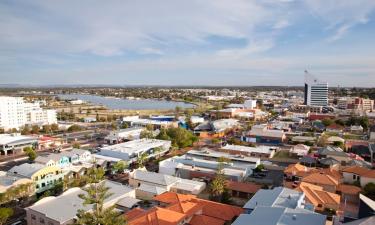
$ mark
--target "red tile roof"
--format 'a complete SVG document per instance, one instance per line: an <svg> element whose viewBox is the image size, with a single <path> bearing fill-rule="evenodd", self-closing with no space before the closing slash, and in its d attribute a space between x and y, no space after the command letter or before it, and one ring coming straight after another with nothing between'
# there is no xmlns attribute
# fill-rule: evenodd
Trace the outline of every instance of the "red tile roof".
<svg viewBox="0 0 375 225"><path fill-rule="evenodd" d="M261 186L254 183L248 183L232 181L227 181L226 186L229 190L232 190L246 193L250 193L254 194L255 193L260 189L261 189Z"/></svg>

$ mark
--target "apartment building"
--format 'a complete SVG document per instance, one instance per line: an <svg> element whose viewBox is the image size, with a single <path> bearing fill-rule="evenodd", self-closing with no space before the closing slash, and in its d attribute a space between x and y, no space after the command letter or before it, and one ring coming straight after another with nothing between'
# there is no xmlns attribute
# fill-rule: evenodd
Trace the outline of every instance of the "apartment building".
<svg viewBox="0 0 375 225"><path fill-rule="evenodd" d="M10 129L14 128L18 129L23 126L27 124L36 124L40 125L57 123L56 110L46 110L41 108L38 102L36 103L28 103L24 101L22 97L14 97L0 96L0 128L6 129Z"/></svg>
<svg viewBox="0 0 375 225"><path fill-rule="evenodd" d="M338 99L337 106L340 109L359 110L366 111L370 111L374 109L374 100L357 97L344 97L346 98L342 98Z"/></svg>

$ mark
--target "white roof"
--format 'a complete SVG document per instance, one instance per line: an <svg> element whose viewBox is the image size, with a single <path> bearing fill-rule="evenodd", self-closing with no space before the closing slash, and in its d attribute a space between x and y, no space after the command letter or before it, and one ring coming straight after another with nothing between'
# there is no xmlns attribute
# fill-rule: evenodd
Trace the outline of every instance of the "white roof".
<svg viewBox="0 0 375 225"><path fill-rule="evenodd" d="M30 136L26 136L18 134L0 134L0 145L5 145L20 142L35 142L38 140L35 138Z"/></svg>
<svg viewBox="0 0 375 225"><path fill-rule="evenodd" d="M269 154L273 151L274 151L279 148L278 147L268 146L262 146L252 147L237 145L229 145L229 144L225 146L221 149L230 150L245 152L252 153L252 152L257 153Z"/></svg>
<svg viewBox="0 0 375 225"><path fill-rule="evenodd" d="M132 178L138 180L144 181L155 184L168 186L178 181L179 178L178 178L168 175L157 173L142 170L136 169L131 175Z"/></svg>
<svg viewBox="0 0 375 225"><path fill-rule="evenodd" d="M162 194L168 191L166 190L168 189L161 187L152 185L148 185L148 184L143 183L136 189L146 192L151 193L157 195Z"/></svg>
<svg viewBox="0 0 375 225"><path fill-rule="evenodd" d="M101 150L112 151L120 152L122 153L126 153L129 155L131 155L135 153L142 152L146 151L152 148L160 147L166 144L170 144L171 142L172 141L153 139L137 139L139 140L135 140L118 144L113 145L101 148Z"/></svg>
<svg viewBox="0 0 375 225"><path fill-rule="evenodd" d="M247 224L256 225L302 225L300 224L307 225L325 225L326 221L326 216L321 214L315 213L314 212L302 209L296 209L273 207L263 207L261 206L256 208L251 214L241 214L231 225L249 225Z"/></svg>
<svg viewBox="0 0 375 225"><path fill-rule="evenodd" d="M92 209L92 206L90 205L83 206L83 200L78 196L81 194L86 194L86 192L79 188L71 188L59 196L55 197L53 196L44 198L28 208L35 211L43 214L47 217L59 222L62 223L66 222L76 217L77 211L78 209L82 209L87 211ZM133 190L129 187L116 182L106 180L105 182L106 186L110 188L108 192L113 194L104 201L109 202L113 201L117 199L119 200L124 197Z"/></svg>

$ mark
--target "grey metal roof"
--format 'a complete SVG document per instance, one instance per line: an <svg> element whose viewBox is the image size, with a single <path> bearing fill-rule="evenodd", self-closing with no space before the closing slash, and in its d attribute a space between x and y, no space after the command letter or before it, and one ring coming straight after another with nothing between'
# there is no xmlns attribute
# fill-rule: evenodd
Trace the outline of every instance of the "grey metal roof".
<svg viewBox="0 0 375 225"><path fill-rule="evenodd" d="M23 163L25 164L20 164L22 165L15 166L8 171L10 173L17 174L24 177L31 178L32 175L38 171L46 167L45 165L34 163L31 164L27 163Z"/></svg>
<svg viewBox="0 0 375 225"><path fill-rule="evenodd" d="M170 185L176 182L177 182L178 178L171 176L163 174L146 171L140 170L135 170L133 174L133 178L139 180L148 182L161 185L166 185L164 186Z"/></svg>
<svg viewBox="0 0 375 225"><path fill-rule="evenodd" d="M326 221L326 216L306 210L300 209L296 209L273 207L266 207L260 206L256 208L251 214L242 214L236 219L232 225L324 225Z"/></svg>
<svg viewBox="0 0 375 225"><path fill-rule="evenodd" d="M370 216L372 217L362 218L364 219L355 220L351 222L345 223L342 225L374 225L375 223L375 216Z"/></svg>
<svg viewBox="0 0 375 225"><path fill-rule="evenodd" d="M280 187L276 187L275 189L269 190L262 189L257 192L243 207L243 208L248 209L253 209L257 207L258 206L270 206L279 207L296 208L297 206L298 201L303 197L303 193L291 189Z"/></svg>
<svg viewBox="0 0 375 225"><path fill-rule="evenodd" d="M85 210L87 211L92 209L92 206L90 205L83 206L83 200L77 195L82 194L86 194L86 192L79 188L71 188L59 196L55 197L48 197L44 198L28 208L32 210L43 214L47 217L61 223L67 222L76 217L77 211L79 209ZM105 182L106 186L110 188L109 191L112 195L104 201L109 202L115 200L119 198L126 197L127 193L128 193L134 190L129 187L116 182L106 180Z"/></svg>

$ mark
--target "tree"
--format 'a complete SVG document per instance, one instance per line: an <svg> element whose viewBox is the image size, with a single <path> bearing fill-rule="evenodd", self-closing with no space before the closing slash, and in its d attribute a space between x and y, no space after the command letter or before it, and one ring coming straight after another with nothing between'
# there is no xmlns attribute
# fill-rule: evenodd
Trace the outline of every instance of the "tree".
<svg viewBox="0 0 375 225"><path fill-rule="evenodd" d="M122 123L121 125L121 129L124 129L128 128L128 124L126 123Z"/></svg>
<svg viewBox="0 0 375 225"><path fill-rule="evenodd" d="M196 142L198 139L192 132L182 128L178 127L179 128L170 128L166 130L166 135L165 133L161 131L157 137L158 138L165 140L171 140L172 142L172 146L180 148L189 147L187 146L192 146L194 142Z"/></svg>
<svg viewBox="0 0 375 225"><path fill-rule="evenodd" d="M9 208L2 208L4 207L0 208L0 225L4 225L8 219L10 217L14 214L13 209Z"/></svg>
<svg viewBox="0 0 375 225"><path fill-rule="evenodd" d="M112 130L116 130L118 127L117 128L117 123L116 122L112 122L111 124L111 128Z"/></svg>
<svg viewBox="0 0 375 225"><path fill-rule="evenodd" d="M23 150L27 155L28 156L30 161L34 161L36 159L37 155L35 151L30 147L25 147Z"/></svg>
<svg viewBox="0 0 375 225"><path fill-rule="evenodd" d="M150 139L154 138L153 132L148 130L143 130L140 134L140 138L146 138Z"/></svg>
<svg viewBox="0 0 375 225"><path fill-rule="evenodd" d="M369 182L371 183L366 184L363 189L363 194L373 200L375 200L375 183Z"/></svg>
<svg viewBox="0 0 375 225"><path fill-rule="evenodd" d="M326 127L331 125L335 122L331 119L328 118L324 119L323 118L322 123L325 125L323 126L327 126Z"/></svg>
<svg viewBox="0 0 375 225"><path fill-rule="evenodd" d="M87 194L80 194L79 196L83 201L83 206L92 205L92 210L90 211L81 210L81 209L77 211L77 218L74 224L79 225L125 225L126 221L124 217L120 212L116 211L114 205L110 207L105 208L104 205L105 200L111 196L112 196L112 193L109 193L110 188L105 185L105 181L101 181L100 177L103 178L104 173L97 169L93 169L90 175L91 177L90 184L82 188Z"/></svg>
<svg viewBox="0 0 375 225"><path fill-rule="evenodd" d="M74 124L73 125L69 127L67 131L70 132L75 132L83 130L82 129L82 127L78 125Z"/></svg>
<svg viewBox="0 0 375 225"><path fill-rule="evenodd" d="M128 166L127 162L126 162L122 160L121 160L117 162L113 165L112 170L117 173L123 173L124 171Z"/></svg>
<svg viewBox="0 0 375 225"><path fill-rule="evenodd" d="M139 167L140 168L144 167L144 165L148 158L148 154L145 152L141 154L137 159L137 163Z"/></svg>
<svg viewBox="0 0 375 225"><path fill-rule="evenodd" d="M165 140L170 140L170 137L168 136L167 131L166 129L162 128L159 133L156 137L156 139Z"/></svg>
<svg viewBox="0 0 375 225"><path fill-rule="evenodd" d="M53 124L51 125L51 129L54 133L55 132L59 130L58 124Z"/></svg>
<svg viewBox="0 0 375 225"><path fill-rule="evenodd" d="M31 129L31 133L34 134L39 134L40 128L38 125L33 125Z"/></svg>
<svg viewBox="0 0 375 225"><path fill-rule="evenodd" d="M72 145L73 148L80 149L80 147L81 147L79 142L74 142Z"/></svg>
<svg viewBox="0 0 375 225"><path fill-rule="evenodd" d="M224 162L219 162L216 175L214 179L212 181L210 187L210 195L213 200L217 201L221 201L223 193L225 192L226 184L226 182L223 170L224 168Z"/></svg>
<svg viewBox="0 0 375 225"><path fill-rule="evenodd" d="M46 134L51 133L52 130L50 125L43 125L42 128L42 132Z"/></svg>
<svg viewBox="0 0 375 225"><path fill-rule="evenodd" d="M28 125L25 125L21 131L21 134L24 135L29 135L31 133L30 129Z"/></svg>

